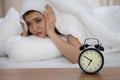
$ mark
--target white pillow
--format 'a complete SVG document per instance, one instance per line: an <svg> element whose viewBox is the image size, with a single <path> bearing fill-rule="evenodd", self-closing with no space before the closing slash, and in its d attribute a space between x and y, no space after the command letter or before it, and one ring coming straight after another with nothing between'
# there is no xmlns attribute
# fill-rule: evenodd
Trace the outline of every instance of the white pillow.
<svg viewBox="0 0 120 80"><path fill-rule="evenodd" d="M19 22L20 20L20 16L18 12L13 8L10 8L6 16L4 16L6 17L2 19L0 23L0 43L12 36L16 35L21 33L21 27L19 26L21 26Z"/></svg>
<svg viewBox="0 0 120 80"><path fill-rule="evenodd" d="M95 10L96 17L99 19L97 20L99 20L103 23L111 30L115 32L120 33L120 6L112 6L108 7L101 7Z"/></svg>
<svg viewBox="0 0 120 80"><path fill-rule="evenodd" d="M44 38L40 38L33 36L26 37L20 36L14 36L16 37L12 37L6 41L5 46L5 50L8 55L10 59L18 61L27 61L42 60L50 59L61 56L62 55L58 49L52 41L48 37Z"/></svg>

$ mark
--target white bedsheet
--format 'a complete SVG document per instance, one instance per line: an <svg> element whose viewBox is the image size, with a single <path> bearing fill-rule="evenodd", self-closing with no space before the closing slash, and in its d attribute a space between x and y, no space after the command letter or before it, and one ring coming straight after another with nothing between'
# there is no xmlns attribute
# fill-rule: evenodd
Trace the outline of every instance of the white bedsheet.
<svg viewBox="0 0 120 80"><path fill-rule="evenodd" d="M70 68L79 67L78 64L73 64L67 60L67 59L62 56L63 57L60 57L48 60L40 61L25 62L17 62L10 60L6 57L1 57L0 60L0 68Z"/></svg>
<svg viewBox="0 0 120 80"><path fill-rule="evenodd" d="M0 57L0 68L79 68L79 65L77 64L73 64L64 57L62 57L64 56L53 59L43 61L39 61L27 62L16 62L8 59L8 57ZM120 67L120 53L116 53L118 54L104 54L104 60L105 58L104 67Z"/></svg>

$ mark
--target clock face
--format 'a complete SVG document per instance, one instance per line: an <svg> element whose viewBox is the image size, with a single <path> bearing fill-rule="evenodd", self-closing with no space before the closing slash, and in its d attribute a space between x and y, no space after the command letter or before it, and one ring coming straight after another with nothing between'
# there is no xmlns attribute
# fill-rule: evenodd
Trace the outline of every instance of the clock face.
<svg viewBox="0 0 120 80"><path fill-rule="evenodd" d="M78 60L80 68L85 72L88 73L95 73L99 71L103 66L104 62L104 59L100 51L97 50L93 48L90 48L85 50L80 54L79 58L79 62Z"/></svg>

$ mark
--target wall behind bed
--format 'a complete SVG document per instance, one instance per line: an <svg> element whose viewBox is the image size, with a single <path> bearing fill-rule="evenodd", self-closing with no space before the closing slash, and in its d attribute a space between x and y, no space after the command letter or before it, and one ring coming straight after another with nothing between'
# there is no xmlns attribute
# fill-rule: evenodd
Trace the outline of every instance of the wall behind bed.
<svg viewBox="0 0 120 80"><path fill-rule="evenodd" d="M14 7L18 12L20 10L20 6L22 2L22 0L0 0L0 17L4 17L10 7Z"/></svg>
<svg viewBox="0 0 120 80"><path fill-rule="evenodd" d="M5 15L10 7L12 6L13 7L18 11L19 11L22 0L0 0L0 18L5 16ZM99 7L102 6L107 6L116 5L120 5L120 0L87 0L93 7L94 9Z"/></svg>

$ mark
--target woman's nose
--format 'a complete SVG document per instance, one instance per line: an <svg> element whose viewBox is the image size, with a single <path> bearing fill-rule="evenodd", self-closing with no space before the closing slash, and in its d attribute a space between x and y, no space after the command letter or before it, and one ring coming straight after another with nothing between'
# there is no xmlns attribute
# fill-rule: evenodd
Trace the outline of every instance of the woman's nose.
<svg viewBox="0 0 120 80"><path fill-rule="evenodd" d="M33 31L36 31L38 28L36 24L33 24L32 27Z"/></svg>

